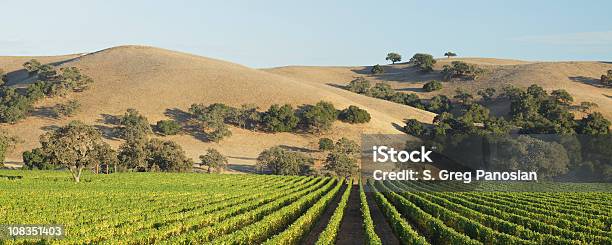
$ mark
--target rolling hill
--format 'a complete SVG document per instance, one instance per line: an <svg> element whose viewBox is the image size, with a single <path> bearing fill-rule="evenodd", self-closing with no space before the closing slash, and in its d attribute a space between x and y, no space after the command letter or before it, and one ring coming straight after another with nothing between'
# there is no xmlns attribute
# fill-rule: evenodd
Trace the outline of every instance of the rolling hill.
<svg viewBox="0 0 612 245"><path fill-rule="evenodd" d="M433 92L427 92L422 89L423 84L431 80L441 80L443 76L438 72L425 74L418 71L411 65L405 63L401 64L383 66L386 73L374 75L370 74L371 66L351 67L314 67L294 66L266 69L267 71L306 82L323 84L340 85L345 85L356 77L362 76L373 82L385 81L398 91L404 91L408 93L415 93L422 98L430 98L436 94L454 95L454 91L459 87L475 94L480 89L488 87L494 87L498 89L507 84L511 84L521 87L526 87L532 84L537 84L549 91L556 89L566 89L574 98L576 104L585 101L595 102L599 107L594 110L602 112L608 119L612 119L612 89L597 86L599 77L608 70L612 69L612 63L606 62L533 62L487 58L456 58L448 59L438 59L435 69L439 71L445 65L457 60L478 65L488 71L475 81L465 81L443 82L444 89ZM508 110L507 105L491 105L498 116Z"/></svg>
<svg viewBox="0 0 612 245"><path fill-rule="evenodd" d="M73 120L79 120L94 125L103 131L109 142L116 147L121 141L113 137L111 118L123 114L127 108L135 108L147 117L152 125L160 119L173 118L182 119L189 106L194 103L214 103L219 102L234 106L250 103L256 104L263 110L274 103L295 105L312 104L322 100L330 101L338 108L356 105L369 111L373 119L369 124L353 125L337 122L326 135L333 138L344 136L355 139L362 133L399 133L395 126L407 118L413 118L430 123L435 115L418 109L351 93L342 89L315 82L307 82L290 77L209 58L151 47L137 46L120 46L87 54L50 57L0 57L0 67L9 73L9 85L23 86L31 81L19 65L32 58L59 66L76 66L96 81L90 89L80 93L71 94L66 98L56 98L46 99L37 104L32 116L13 125L1 125L11 134L18 136L22 141L8 157L6 162L21 162L21 152L37 146L40 134ZM315 147L320 135L306 135L285 133L271 134L231 128L233 135L217 144L205 142L189 134L166 137L181 144L189 157L195 159L211 146L230 158L230 163L237 166L252 164L262 150L275 145L283 145L289 148L307 151ZM61 120L50 117L50 106L69 99L77 99L81 104L81 110L76 116Z"/></svg>

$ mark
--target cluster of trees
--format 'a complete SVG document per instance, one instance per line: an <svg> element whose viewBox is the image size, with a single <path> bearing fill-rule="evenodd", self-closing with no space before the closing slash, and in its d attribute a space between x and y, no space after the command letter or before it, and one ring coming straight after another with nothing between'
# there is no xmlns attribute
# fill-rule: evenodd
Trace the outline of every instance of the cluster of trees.
<svg viewBox="0 0 612 245"><path fill-rule="evenodd" d="M473 64L469 64L461 61L454 61L449 65L444 65L442 72L445 80L449 80L455 78L459 78L473 80L475 79L485 71L481 68L480 68Z"/></svg>
<svg viewBox="0 0 612 245"><path fill-rule="evenodd" d="M602 136L602 142L611 141L603 144L612 147L612 136L610 132L610 122L601 113L595 112L588 114L580 120L575 120L575 115L571 112L577 108L584 111L584 107L592 106L592 103L581 103L579 107L572 106L573 98L566 90L555 90L549 93L539 86L532 85L526 89L522 89L510 86L504 88L501 95L511 101L511 121L491 116L488 109L482 105L474 102L474 96L462 90L458 90L456 95L457 105L461 110L453 115L447 112L441 113L435 117L433 125L429 126L413 119L407 120L404 129L406 133L429 140L437 141L437 145L451 145L468 144L464 142L464 138L472 136L486 137L491 144L499 147L498 157L490 160L489 164L493 167L499 169L506 169L537 170L544 177L557 176L579 168L589 168L590 173L612 171L606 162L612 159L612 152L608 150L602 150L605 159L600 159L602 154L593 154L592 148L601 148L602 143L578 143L574 140L559 140L555 141L529 136L523 136L515 138L507 137L511 131L517 130L521 134L553 135L574 137L578 134L585 135L592 140ZM484 101L492 100L495 95L495 89L485 89L478 92ZM586 154L580 161L572 158ZM582 148L580 153L570 151ZM599 157L592 161L593 156Z"/></svg>
<svg viewBox="0 0 612 245"><path fill-rule="evenodd" d="M351 106L343 110L337 110L331 102L321 101L313 105L305 105L295 110L290 104L281 105L275 104L270 106L268 110L263 112L258 112L258 107L251 105L243 105L238 108L219 103L209 105L197 104L193 104L189 110L196 122L202 129L209 139L213 141L218 141L223 138L231 135L227 125L228 124L251 130L260 130L273 133L280 132L296 132L300 131L313 132L318 132L328 130L332 125L334 121L339 120L350 123L364 123L369 122L370 116L368 112L356 106Z"/></svg>
<svg viewBox="0 0 612 245"><path fill-rule="evenodd" d="M158 133L165 136L171 135L175 135L181 132L182 128L182 127L179 123L174 120L161 120L156 123L156 127L155 127Z"/></svg>
<svg viewBox="0 0 612 245"><path fill-rule="evenodd" d="M265 172L278 175L306 175L310 176L319 175L332 175L344 177L348 177L356 173L358 167L357 163L359 148L356 142L345 138L342 138L335 142L328 138L322 138L319 142L319 149L328 153L323 165L323 171L319 172L314 167L315 159L305 153L292 151L279 146L276 146L265 150L257 157L257 167L260 172Z"/></svg>
<svg viewBox="0 0 612 245"><path fill-rule="evenodd" d="M348 84L345 88L350 91L361 94L398 103L407 105L437 113L446 112L452 110L452 104L450 99L444 95L438 95L433 97L426 103L421 100L416 94L412 93L409 94L395 91L390 85L382 82L376 83L373 87L370 81L365 79L366 78L359 77ZM438 81L433 81L426 87L433 89L441 86Z"/></svg>
<svg viewBox="0 0 612 245"><path fill-rule="evenodd" d="M373 87L370 81L362 77L360 77L351 81L345 88L350 91L357 93L366 95L372 97L392 101L403 104L414 106L420 105L420 100L416 94L408 94L395 91L390 85L383 82L376 83Z"/></svg>
<svg viewBox="0 0 612 245"><path fill-rule="evenodd" d="M35 60L27 61L23 66L28 72L30 76L34 76L38 80L34 83L29 85L24 91L20 91L13 87L4 86L0 87L0 122L9 123L14 123L22 119L26 118L33 108L33 104L44 97L64 96L71 91L81 91L87 88L94 80L85 75L83 75L79 69L75 67L69 67L56 70L53 66L41 63ZM67 112L62 109L72 109L73 104L58 109L58 112Z"/></svg>
<svg viewBox="0 0 612 245"><path fill-rule="evenodd" d="M102 136L96 128L82 123L78 121L73 121L67 125L47 133L43 134L40 138L41 147L23 153L23 159L25 164L24 168L33 169L48 169L62 167L68 169L76 182L80 181L82 171L87 168L94 166L98 168L103 164L110 165L117 165L117 157L114 150L106 143L102 140Z"/></svg>
<svg viewBox="0 0 612 245"><path fill-rule="evenodd" d="M191 170L194 161L187 158L181 147L175 142L149 138L149 134L153 132L146 118L133 109L129 109L120 119L120 137L126 141L116 151L103 141L101 133L94 127L75 120L62 127L42 135L40 139L41 147L23 153L24 169L46 169L65 168L70 170L75 181L79 182L82 171L87 168L93 168L96 173L108 173L120 171L154 171L183 172Z"/></svg>
<svg viewBox="0 0 612 245"><path fill-rule="evenodd" d="M590 135L607 134L609 130L610 123L598 112L591 113L579 121L574 120L575 116L571 111L577 108L584 111L589 110L585 107L596 106L592 103L583 103L578 107L572 106L573 98L567 91L561 89L552 91L549 95L542 87L534 84L527 88L526 90L510 86L504 88L503 96L510 100L511 115L514 124L521 128L521 133L548 134L559 134L564 135L577 133Z"/></svg>
<svg viewBox="0 0 612 245"><path fill-rule="evenodd" d="M612 70L608 70L606 74L602 75L600 81L603 86L608 87L612 87Z"/></svg>

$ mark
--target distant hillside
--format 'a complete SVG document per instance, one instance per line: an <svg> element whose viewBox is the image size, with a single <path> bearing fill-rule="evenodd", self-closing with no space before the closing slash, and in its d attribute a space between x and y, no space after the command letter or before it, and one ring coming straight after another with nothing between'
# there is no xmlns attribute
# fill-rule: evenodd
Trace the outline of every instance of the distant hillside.
<svg viewBox="0 0 612 245"><path fill-rule="evenodd" d="M370 74L371 67L313 67L295 66L266 69L266 71L304 81L338 85L345 85L356 77L362 76L374 82L385 81L392 85L396 90L417 94L422 98L429 98L438 94L454 95L454 91L458 88L465 89L474 93L480 89L488 87L500 88L506 84L513 84L517 86L524 87L534 84L538 84L549 91L555 89L565 89L574 97L576 104L586 100L600 105L596 110L602 112L607 118L612 119L612 89L597 87L597 81L601 75L612 68L612 63L604 62L532 62L487 58L443 58L438 60L434 72L425 74L408 64L384 65L385 74L374 75ZM443 82L444 90L428 93L422 89L423 84L431 80L441 80L442 76L439 72L442 66L458 60L478 65L488 72L475 81L465 81ZM504 106L496 106L503 111Z"/></svg>
<svg viewBox="0 0 612 245"><path fill-rule="evenodd" d="M21 152L37 146L39 135L71 120L80 120L94 125L108 133L113 126L107 118L117 115L121 115L129 108L135 108L148 117L153 125L157 120L182 116L192 103L211 103L220 102L235 106L248 103L254 103L264 110L274 103L289 103L297 106L322 100L333 102L337 108L344 108L350 105L357 105L369 111L373 118L370 123L363 125L351 125L338 122L326 136L334 138L344 136L356 139L362 133L400 133L395 126L407 118L415 118L424 122L431 122L435 114L405 106L354 94L335 87L309 82L218 60L151 47L135 46L121 46L83 55L72 55L51 57L0 57L0 67L9 73L9 84L23 86L31 81L20 65L27 60L35 58L44 63L56 62L57 66L76 66L96 82L85 92L72 94L67 98L47 99L38 104L33 116L16 124L0 126L22 139L24 143L18 145L16 150L6 161L21 161ZM283 145L298 149L315 148L319 135L299 135L286 133L272 134L248 131L236 128L230 128L234 135L218 143L206 143L190 135L183 135L167 137L180 143L190 157L196 159L209 147L217 148L235 164L252 164L263 149L276 145ZM83 105L81 110L75 117L59 120L49 117L50 106L72 98L76 99ZM121 141L107 136L112 145L118 146Z"/></svg>

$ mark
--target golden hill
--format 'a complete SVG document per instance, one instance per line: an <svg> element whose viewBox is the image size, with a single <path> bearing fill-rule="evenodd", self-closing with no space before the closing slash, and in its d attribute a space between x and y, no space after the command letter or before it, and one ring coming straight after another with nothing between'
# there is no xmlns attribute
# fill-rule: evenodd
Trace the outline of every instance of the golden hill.
<svg viewBox="0 0 612 245"><path fill-rule="evenodd" d="M121 115L129 108L135 108L147 117L152 125L158 120L181 116L192 103L224 103L235 106L247 103L257 104L262 110L275 103L295 105L312 104L322 100L330 101L338 108L356 105L369 111L373 119L369 124L353 125L337 122L325 136L335 138L343 136L358 139L360 133L399 133L394 124L401 124L404 119L413 118L430 123L435 115L418 109L359 95L325 84L309 82L218 60L156 48L139 46L121 46L83 55L77 55L50 57L0 57L0 67L10 73L9 84L30 83L20 66L24 61L35 58L44 63L57 62L58 66L76 66L95 81L91 88L81 93L75 93L66 98L45 99L36 105L34 115L13 125L1 125L10 132L23 140L6 160L20 163L22 151L38 146L38 137L46 131L73 120L80 120L98 127L108 133L113 125L108 122L108 116ZM276 145L284 145L291 148L314 149L320 135L301 135L286 133L271 134L231 128L233 135L217 144L204 142L190 135L182 135L166 137L181 144L189 156L195 160L210 147L216 148L229 157L232 164L252 164L263 149ZM79 113L73 117L59 120L49 117L50 106L72 98L77 99L82 105ZM109 142L116 147L121 141L109 137Z"/></svg>
<svg viewBox="0 0 612 245"><path fill-rule="evenodd" d="M441 80L442 76L437 72L423 74L408 64L384 65L385 74L371 75L369 66L357 67L313 67L295 66L266 69L267 71L306 82L312 82L337 85L345 85L354 78L362 76L374 82L385 81L397 90L417 94L422 98L428 98L438 94L454 95L454 91L458 88L465 89L475 94L477 90L488 87L500 88L506 84L512 84L521 87L537 84L549 91L556 89L566 89L574 98L576 104L586 100L600 105L595 110L603 113L607 118L612 119L612 89L597 86L599 77L608 70L612 69L612 63L604 62L533 62L487 58L458 58L446 59L439 59L435 67L436 71L441 70L443 65L459 60L469 63L478 65L486 69L488 72L475 81L465 81L443 82L444 89L435 92L429 93L422 90L423 84L431 80ZM507 106L501 106L500 110L505 111Z"/></svg>

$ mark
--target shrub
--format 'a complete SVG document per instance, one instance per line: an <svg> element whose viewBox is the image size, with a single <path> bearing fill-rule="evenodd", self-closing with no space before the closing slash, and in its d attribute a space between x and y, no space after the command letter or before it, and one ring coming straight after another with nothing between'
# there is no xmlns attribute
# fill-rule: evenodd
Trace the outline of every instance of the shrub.
<svg viewBox="0 0 612 245"><path fill-rule="evenodd" d="M360 77L351 81L347 87L347 90L357 93L362 94L369 94L370 89L371 85L369 81L362 77Z"/></svg>
<svg viewBox="0 0 612 245"><path fill-rule="evenodd" d="M428 92L436 91L442 89L442 83L436 80L431 80L433 81L427 82L427 83L423 85L423 89Z"/></svg>
<svg viewBox="0 0 612 245"><path fill-rule="evenodd" d="M215 149L211 148L208 148L206 154L200 156L201 164L203 166L207 166L208 168L208 173L211 173L211 169L213 169L217 172L219 172L227 167L228 162L227 158L223 156L220 152Z"/></svg>
<svg viewBox="0 0 612 245"><path fill-rule="evenodd" d="M391 61L394 65L397 62L401 61L402 58L400 54L395 53L391 52L392 53L388 53L386 59L387 61Z"/></svg>
<svg viewBox="0 0 612 245"><path fill-rule="evenodd" d="M364 123L369 122L371 118L369 113L367 111L360 108L356 106L351 105L346 109L342 110L339 116L339 117L343 122L354 123Z"/></svg>
<svg viewBox="0 0 612 245"><path fill-rule="evenodd" d="M7 81L8 83L8 79L7 76L4 71L5 70L0 69L0 86L4 85Z"/></svg>
<svg viewBox="0 0 612 245"><path fill-rule="evenodd" d="M371 96L376 98L388 100L393 97L396 93L396 91L388 84L381 82L380 83L376 83L375 86L370 89L370 92Z"/></svg>
<svg viewBox="0 0 612 245"><path fill-rule="evenodd" d="M454 61L449 65L444 65L442 72L445 80L449 80L453 78L464 78L473 80L477 78L481 74L485 71L472 64L468 64L462 61Z"/></svg>
<svg viewBox="0 0 612 245"><path fill-rule="evenodd" d="M433 56L429 54L417 53L410 59L410 63L411 63L415 64L418 69L424 72L429 72L433 71L433 66L435 65L436 61L433 57Z"/></svg>
<svg viewBox="0 0 612 245"><path fill-rule="evenodd" d="M430 111L437 113L447 112L451 110L452 109L452 105L450 99L444 95L438 95L433 97L432 97L427 108Z"/></svg>
<svg viewBox="0 0 612 245"><path fill-rule="evenodd" d="M156 123L156 128L159 133L163 135L174 135L178 134L181 130L181 125L175 121L173 120L161 120Z"/></svg>
<svg viewBox="0 0 612 245"><path fill-rule="evenodd" d="M404 132L411 135L416 136L423 136L425 132L425 129L424 124L415 119L408 119L407 121L406 119L406 124L404 127Z"/></svg>
<svg viewBox="0 0 612 245"><path fill-rule="evenodd" d="M409 94L400 92L396 92L390 100L396 103L398 103L408 105L415 107L419 107L422 106L421 100L419 98L416 94L412 93Z"/></svg>
<svg viewBox="0 0 612 245"><path fill-rule="evenodd" d="M330 128L332 124L338 117L338 112L335 108L332 103L324 101L319 101L316 105L312 106L306 106L300 114L302 123L307 129L318 131L322 130L326 130Z"/></svg>
<svg viewBox="0 0 612 245"><path fill-rule="evenodd" d="M15 88L11 87L2 87L0 90L0 122L9 123L14 123L18 121L27 117L28 113L32 110L32 105L33 101L27 97L20 94Z"/></svg>
<svg viewBox="0 0 612 245"><path fill-rule="evenodd" d="M384 73L384 71L383 67L378 64L372 67L371 72L373 74L380 74Z"/></svg>
<svg viewBox="0 0 612 245"><path fill-rule="evenodd" d="M41 170L47 170L54 169L54 165L50 164L50 163L45 154L40 148L36 148L31 151L25 151L22 153L22 157L24 164L24 169L28 169L32 170L36 169Z"/></svg>
<svg viewBox="0 0 612 245"><path fill-rule="evenodd" d="M457 99L460 103L466 105L470 105L473 101L473 95L462 89L458 89L454 92L456 92L456 94L453 98Z"/></svg>
<svg viewBox="0 0 612 245"><path fill-rule="evenodd" d="M608 70L606 74L602 75L600 81L602 85L607 87L612 86L612 70Z"/></svg>
<svg viewBox="0 0 612 245"><path fill-rule="evenodd" d="M58 118L73 116L77 113L81 106L81 104L76 100L71 100L64 104L56 104L52 110L55 117Z"/></svg>
<svg viewBox="0 0 612 245"><path fill-rule="evenodd" d="M319 140L319 150L324 151L332 150L334 147L334 143L331 139L327 138L322 138L320 139Z"/></svg>
<svg viewBox="0 0 612 245"><path fill-rule="evenodd" d="M478 104L471 104L464 112L461 118L460 119L467 123L481 123L488 119L489 117L489 111L490 110L485 107Z"/></svg>
<svg viewBox="0 0 612 245"><path fill-rule="evenodd" d="M274 104L265 112L263 117L262 122L267 130L271 132L290 132L294 130L299 122L299 118L296 116L292 106L288 104L281 106Z"/></svg>
<svg viewBox="0 0 612 245"><path fill-rule="evenodd" d="M276 146L261 152L257 159L257 166L260 171L267 170L276 175L311 175L313 172L313 167L314 159L302 153L289 151L277 146Z"/></svg>
<svg viewBox="0 0 612 245"><path fill-rule="evenodd" d="M38 61L35 59L31 59L33 60L28 61L23 64L23 66L30 76L38 73L38 71L40 68L42 64Z"/></svg>

